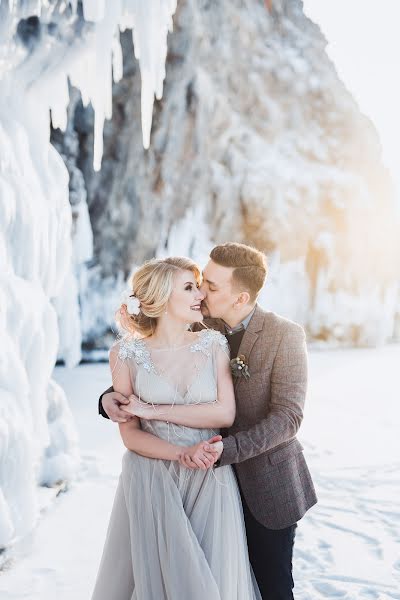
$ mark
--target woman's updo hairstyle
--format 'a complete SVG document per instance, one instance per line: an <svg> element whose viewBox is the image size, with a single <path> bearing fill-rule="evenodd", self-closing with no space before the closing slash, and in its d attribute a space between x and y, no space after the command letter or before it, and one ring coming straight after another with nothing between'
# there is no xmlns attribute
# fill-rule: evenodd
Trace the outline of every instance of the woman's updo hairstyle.
<svg viewBox="0 0 400 600"><path fill-rule="evenodd" d="M201 274L198 266L191 259L184 257L170 257L163 259L153 259L146 262L135 271L129 282L129 292L135 296L140 303L140 309L138 315L128 313L127 306L124 302L116 313L116 320L122 329L133 334L137 334L141 337L148 337L154 333L158 319L165 310L173 289L173 275L179 271L191 271L197 283L201 285Z"/></svg>

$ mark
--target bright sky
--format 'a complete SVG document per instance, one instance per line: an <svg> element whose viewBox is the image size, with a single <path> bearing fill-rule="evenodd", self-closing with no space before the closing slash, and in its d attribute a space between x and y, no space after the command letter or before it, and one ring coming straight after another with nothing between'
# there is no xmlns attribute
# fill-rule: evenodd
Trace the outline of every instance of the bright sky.
<svg viewBox="0 0 400 600"><path fill-rule="evenodd" d="M327 48L328 53L335 64L340 77L357 101L361 109L374 123L379 133L382 145L384 162L390 170L400 192L400 36L399 32L400 14L400 0L304 0L304 10L309 17L319 25L329 44Z"/></svg>

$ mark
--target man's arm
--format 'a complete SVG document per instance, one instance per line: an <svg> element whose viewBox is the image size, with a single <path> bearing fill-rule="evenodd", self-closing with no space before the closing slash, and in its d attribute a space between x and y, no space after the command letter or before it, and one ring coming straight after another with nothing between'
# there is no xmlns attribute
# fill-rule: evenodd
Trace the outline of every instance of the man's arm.
<svg viewBox="0 0 400 600"><path fill-rule="evenodd" d="M307 385L307 351L304 330L298 325L288 323L283 333L273 365L271 373L271 388L270 411L267 417L248 429L241 431L236 434L223 438L223 451L219 461L220 466L239 463L261 454L293 438L296 434L302 421Z"/></svg>
<svg viewBox="0 0 400 600"><path fill-rule="evenodd" d="M122 410L122 406L129 404L129 399L122 394L116 391L112 385L109 389L102 393L98 402L98 412L105 418L109 419L114 422L123 423L132 420L133 416Z"/></svg>
<svg viewBox="0 0 400 600"><path fill-rule="evenodd" d="M102 404L102 400L104 395L111 392L114 392L114 389L112 385L111 387L104 391L100 396L98 402L98 413L104 417L105 418L109 419L109 417L107 413L105 411Z"/></svg>

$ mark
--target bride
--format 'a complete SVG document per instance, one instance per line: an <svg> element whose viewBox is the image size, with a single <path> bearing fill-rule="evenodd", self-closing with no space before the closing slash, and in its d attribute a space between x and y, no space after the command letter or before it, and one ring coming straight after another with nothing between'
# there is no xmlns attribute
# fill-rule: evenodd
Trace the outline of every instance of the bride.
<svg viewBox="0 0 400 600"><path fill-rule="evenodd" d="M218 428L232 425L235 415L235 401L226 339L217 331L204 329L197 333L188 330L188 325L202 321L201 302L204 296L199 289L201 276L198 267L190 259L180 257L148 261L133 275L128 300L119 308L118 321L127 334L110 349L110 364L114 389L126 396L135 395L147 413L146 420L131 415L127 422L119 424L121 437L127 450L123 457L122 467L92 600L257 600L261 598L250 567L240 497L235 477L230 466L211 468L222 450ZM214 437L214 443L210 443L209 451L197 452L202 469L187 469L180 460L184 454L192 455L204 441ZM149 410L154 410L154 418L149 418Z"/></svg>

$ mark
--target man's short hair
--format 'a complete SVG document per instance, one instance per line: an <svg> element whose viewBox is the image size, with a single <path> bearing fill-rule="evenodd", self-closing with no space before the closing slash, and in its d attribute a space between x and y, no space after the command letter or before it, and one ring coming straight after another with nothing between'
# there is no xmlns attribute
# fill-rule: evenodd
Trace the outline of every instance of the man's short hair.
<svg viewBox="0 0 400 600"><path fill-rule="evenodd" d="M216 263L222 266L233 268L232 279L232 285L239 291L246 291L250 294L250 298L253 303L256 300L266 280L268 269L266 256L262 252L255 248L247 245L233 242L229 242L214 247L210 254L210 258Z"/></svg>

